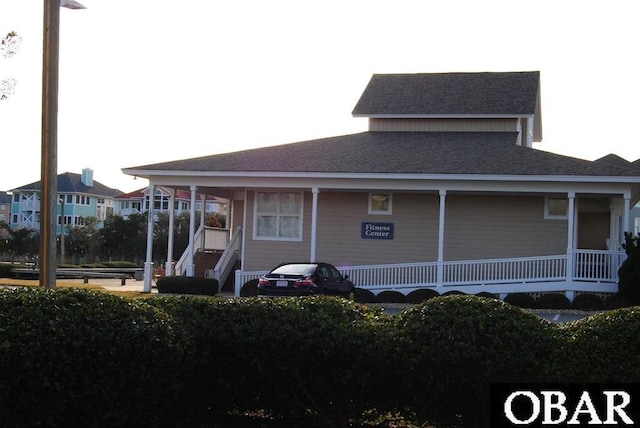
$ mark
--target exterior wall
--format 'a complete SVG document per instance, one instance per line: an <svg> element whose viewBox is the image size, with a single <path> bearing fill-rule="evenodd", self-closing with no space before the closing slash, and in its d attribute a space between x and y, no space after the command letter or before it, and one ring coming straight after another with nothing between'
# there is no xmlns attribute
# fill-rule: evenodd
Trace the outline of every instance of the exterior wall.
<svg viewBox="0 0 640 428"><path fill-rule="evenodd" d="M319 194L318 203L317 258L337 266L420 262L437 260L439 203L437 194L403 193L393 193L392 208L392 215L368 215L369 192L327 192ZM382 223L394 223L394 240L377 239L362 239L361 234L361 226L363 222Z"/></svg>
<svg viewBox="0 0 640 428"><path fill-rule="evenodd" d="M629 219L629 223L626 231L630 232L634 235L638 235L640 232L640 204L638 204L632 208L630 212Z"/></svg>
<svg viewBox="0 0 640 428"><path fill-rule="evenodd" d="M512 119L381 119L371 118L369 121L369 131L388 131L392 132L399 131L424 132L497 132L519 132L518 120L514 118Z"/></svg>
<svg viewBox="0 0 640 428"><path fill-rule="evenodd" d="M568 220L544 219L544 196L454 195L448 194L446 198L445 245L444 260L469 260L566 254Z"/></svg>
<svg viewBox="0 0 640 428"><path fill-rule="evenodd" d="M312 196L310 192L305 192L303 200L303 224L302 241L257 240L253 238L254 232L254 215L255 195L255 191L248 191L246 203L247 219L245 226L245 241L243 270L267 270L272 268L281 263L290 262L308 261L310 257L311 225ZM275 191L281 191L277 189Z"/></svg>

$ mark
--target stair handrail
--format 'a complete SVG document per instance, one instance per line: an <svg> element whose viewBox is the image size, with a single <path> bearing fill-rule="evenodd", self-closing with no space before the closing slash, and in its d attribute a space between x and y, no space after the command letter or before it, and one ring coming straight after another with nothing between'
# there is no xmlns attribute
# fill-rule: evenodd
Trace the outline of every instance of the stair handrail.
<svg viewBox="0 0 640 428"><path fill-rule="evenodd" d="M238 258L241 251L242 241L242 227L238 227L234 232L223 253L213 270L211 276L219 281L219 289L221 290L223 285L227 278L235 262Z"/></svg>

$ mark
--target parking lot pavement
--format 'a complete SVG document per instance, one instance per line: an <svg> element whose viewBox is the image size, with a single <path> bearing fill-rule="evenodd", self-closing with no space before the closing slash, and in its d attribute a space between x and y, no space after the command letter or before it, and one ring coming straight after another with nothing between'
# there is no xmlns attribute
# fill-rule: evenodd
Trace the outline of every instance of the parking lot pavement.
<svg viewBox="0 0 640 428"><path fill-rule="evenodd" d="M537 313L540 317L544 318L556 323L563 323L575 321L589 316L592 313L584 312L571 312L567 313L563 312L555 312L551 311L549 312L545 312Z"/></svg>

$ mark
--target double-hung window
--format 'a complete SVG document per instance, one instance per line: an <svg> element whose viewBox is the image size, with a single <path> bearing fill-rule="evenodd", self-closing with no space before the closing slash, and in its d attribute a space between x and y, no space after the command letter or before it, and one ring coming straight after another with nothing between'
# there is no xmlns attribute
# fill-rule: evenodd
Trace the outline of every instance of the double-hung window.
<svg viewBox="0 0 640 428"><path fill-rule="evenodd" d="M300 241L302 238L302 217L303 197L302 193L286 192L256 192L255 211L254 238L258 239L279 240L287 240Z"/></svg>

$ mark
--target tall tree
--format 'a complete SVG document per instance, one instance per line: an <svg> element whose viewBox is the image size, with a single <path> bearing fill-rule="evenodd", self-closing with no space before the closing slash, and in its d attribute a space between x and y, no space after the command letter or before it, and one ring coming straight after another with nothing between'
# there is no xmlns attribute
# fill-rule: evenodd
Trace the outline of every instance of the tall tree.
<svg viewBox="0 0 640 428"><path fill-rule="evenodd" d="M22 38L17 33L12 31L0 39L0 57L7 59L13 57L19 50L19 46ZM0 80L0 100L4 100L14 93L17 82L15 78L7 77Z"/></svg>

